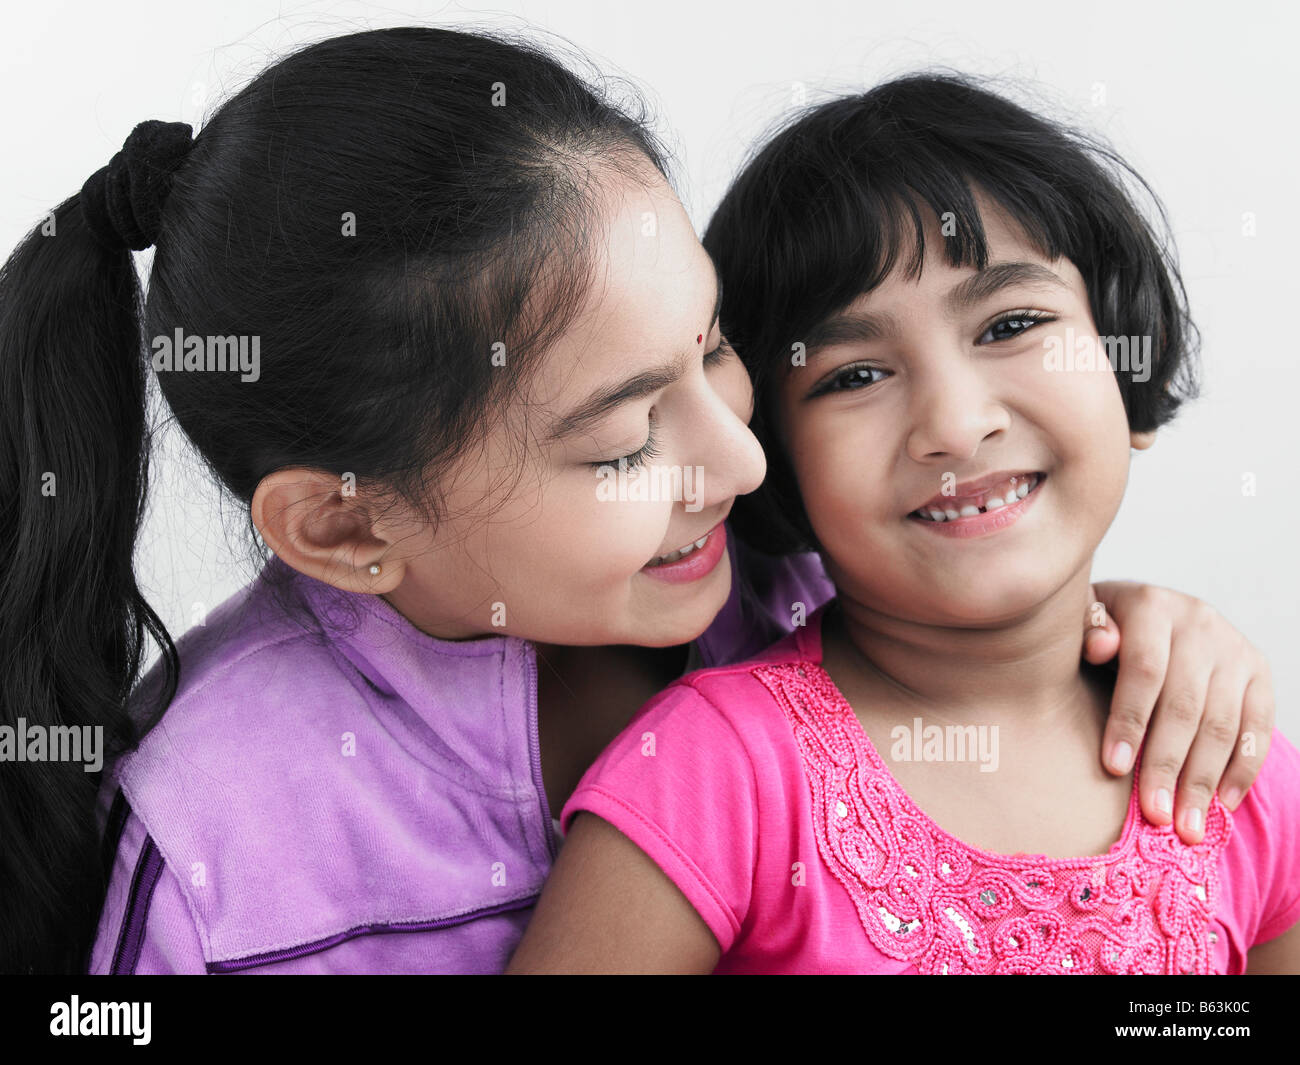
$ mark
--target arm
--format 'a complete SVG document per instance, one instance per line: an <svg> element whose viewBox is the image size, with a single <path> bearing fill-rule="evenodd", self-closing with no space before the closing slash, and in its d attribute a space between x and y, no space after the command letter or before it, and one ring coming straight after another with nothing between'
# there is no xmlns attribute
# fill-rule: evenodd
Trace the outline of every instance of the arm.
<svg viewBox="0 0 1300 1065"><path fill-rule="evenodd" d="M1234 811L1257 776L1268 751L1274 723L1274 701L1268 664L1243 636L1206 603L1177 592L1131 582L1094 583L1095 599L1105 607L1106 618L1089 617L1084 657L1096 664L1120 655L1110 717L1103 740L1103 762L1112 773L1127 773L1145 734L1140 780L1143 815L1155 824L1173 823L1184 842L1198 843L1204 834L1205 812L1216 789L1224 805Z"/></svg>
<svg viewBox="0 0 1300 1065"><path fill-rule="evenodd" d="M1300 921L1287 931L1271 940L1254 946L1248 951L1246 975L1262 974L1269 975L1287 974L1292 975L1300 974Z"/></svg>
<svg viewBox="0 0 1300 1065"><path fill-rule="evenodd" d="M523 938L507 967L506 974L571 973L663 973L708 974L715 968L721 953L717 940L682 892L641 849L605 820L586 812L576 815Z"/></svg>

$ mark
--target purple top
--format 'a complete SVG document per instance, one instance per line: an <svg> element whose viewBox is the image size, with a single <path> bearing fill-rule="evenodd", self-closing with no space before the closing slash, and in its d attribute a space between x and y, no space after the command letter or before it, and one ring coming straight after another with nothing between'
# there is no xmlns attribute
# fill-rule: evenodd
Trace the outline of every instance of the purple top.
<svg viewBox="0 0 1300 1065"><path fill-rule="evenodd" d="M117 852L90 964L90 973L491 973L505 970L560 845L543 786L538 745L536 656L531 642L510 635L451 642L424 634L379 596L343 592L294 571L274 556L267 562L290 580L291 594L326 634L323 640L280 611L260 578L231 597L177 641L183 667L177 694L157 727L104 774L99 816ZM809 615L833 594L816 555L775 559L753 554L728 535L734 585L725 607L693 648L690 664L717 665L748 658L793 628L792 604L801 602ZM156 663L136 691L154 692L162 677Z"/></svg>

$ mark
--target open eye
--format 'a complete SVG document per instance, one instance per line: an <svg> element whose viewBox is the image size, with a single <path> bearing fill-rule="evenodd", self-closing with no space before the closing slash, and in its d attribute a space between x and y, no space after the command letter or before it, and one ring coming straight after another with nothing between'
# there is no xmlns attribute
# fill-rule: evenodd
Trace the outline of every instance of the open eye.
<svg viewBox="0 0 1300 1065"><path fill-rule="evenodd" d="M1046 322L1054 321L1055 317L1045 312L1025 310L1007 314L993 322L976 341L978 345L1010 339L1023 334L1037 325Z"/></svg>
<svg viewBox="0 0 1300 1065"><path fill-rule="evenodd" d="M828 393L858 390L868 387L889 376L888 372L877 367L865 364L853 364L836 371L815 388L810 398Z"/></svg>

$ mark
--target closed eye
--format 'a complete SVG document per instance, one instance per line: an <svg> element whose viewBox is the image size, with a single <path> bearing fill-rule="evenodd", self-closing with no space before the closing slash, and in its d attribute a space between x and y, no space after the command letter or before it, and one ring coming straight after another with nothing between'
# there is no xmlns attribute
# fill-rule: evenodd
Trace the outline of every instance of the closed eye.
<svg viewBox="0 0 1300 1065"><path fill-rule="evenodd" d="M703 363L706 368L720 365L736 353L725 337L721 337L719 343L714 349L703 356Z"/></svg>
<svg viewBox="0 0 1300 1065"><path fill-rule="evenodd" d="M620 456L607 460L589 461L585 464L597 470L607 467L622 467L629 471L637 470L646 462L660 454L653 430L653 418L650 432L644 445L632 454ZM726 339L722 337L718 345L702 357L705 369L719 365L737 354Z"/></svg>
<svg viewBox="0 0 1300 1065"><path fill-rule="evenodd" d="M653 432L653 422L652 420L650 432L644 445L633 453L606 460L586 462L587 465L599 471L607 467L616 467L631 471L637 470L646 462L660 454L659 448Z"/></svg>

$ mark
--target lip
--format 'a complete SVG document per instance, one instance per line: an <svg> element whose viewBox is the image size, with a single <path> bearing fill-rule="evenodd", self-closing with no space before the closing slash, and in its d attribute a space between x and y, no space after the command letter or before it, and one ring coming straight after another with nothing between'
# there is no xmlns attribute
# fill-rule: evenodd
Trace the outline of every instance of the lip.
<svg viewBox="0 0 1300 1065"><path fill-rule="evenodd" d="M973 538L985 536L1004 530L1014 524L1029 510L1040 494L1048 478L1040 474L1040 481L1024 498L993 511L942 522L927 521L909 516L906 520L920 526L924 526L937 535L953 538ZM994 480L988 487L998 482Z"/></svg>
<svg viewBox="0 0 1300 1065"><path fill-rule="evenodd" d="M725 552L726 546L725 522L721 521L707 532L708 541L704 546L693 551L688 555L673 562L655 566L644 566L640 572L649 577L669 583L683 583L699 580L714 570Z"/></svg>
<svg viewBox="0 0 1300 1065"><path fill-rule="evenodd" d="M1003 484L1011 478L1027 478L1036 474L1043 476L1041 472L1031 469L1011 469L992 473L979 478L959 483L951 493L937 493L919 505L910 509L908 513L920 509L951 507L958 499L964 503L973 501L973 505L980 506L983 502L975 501L996 486Z"/></svg>

